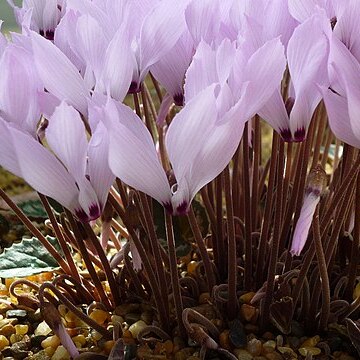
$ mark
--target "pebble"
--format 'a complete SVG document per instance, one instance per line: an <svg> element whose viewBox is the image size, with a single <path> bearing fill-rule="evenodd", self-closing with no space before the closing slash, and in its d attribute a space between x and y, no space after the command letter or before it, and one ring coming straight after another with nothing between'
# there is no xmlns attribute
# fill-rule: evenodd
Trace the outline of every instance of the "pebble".
<svg viewBox="0 0 360 360"><path fill-rule="evenodd" d="M44 340L41 343L42 348L44 348L51 347L56 349L60 344L60 340L58 336L57 335L53 335L48 337Z"/></svg>
<svg viewBox="0 0 360 360"><path fill-rule="evenodd" d="M7 324L3 326L0 330L0 335L3 335L7 337L10 337L10 335L15 333L16 332L15 327L11 324Z"/></svg>
<svg viewBox="0 0 360 360"><path fill-rule="evenodd" d="M313 347L317 345L317 344L320 340L320 336L318 335L315 336L307 339L301 344L300 348L301 346L301 348L308 347Z"/></svg>
<svg viewBox="0 0 360 360"><path fill-rule="evenodd" d="M206 293L201 293L198 300L199 304L206 304L210 302L211 301L211 297L209 292L204 292Z"/></svg>
<svg viewBox="0 0 360 360"><path fill-rule="evenodd" d="M128 330L129 330L133 337L133 338L137 338L137 336L140 332L142 330L146 327L149 326L142 320L140 320L130 326Z"/></svg>
<svg viewBox="0 0 360 360"><path fill-rule="evenodd" d="M252 299L255 295L255 292L249 292L244 294L239 297L239 302L242 303L250 304L250 303Z"/></svg>
<svg viewBox="0 0 360 360"><path fill-rule="evenodd" d="M236 348L240 348L245 346L247 342L246 333L245 335L244 327L242 323L239 319L234 319L230 324L230 326L229 339L232 345Z"/></svg>
<svg viewBox="0 0 360 360"><path fill-rule="evenodd" d="M89 317L96 322L101 325L103 325L107 319L108 320L110 318L110 314L107 312L103 310L99 309L96 309L90 313Z"/></svg>
<svg viewBox="0 0 360 360"><path fill-rule="evenodd" d="M9 340L5 337L7 336L1 335L0 336L0 351L2 351L5 347L9 346Z"/></svg>
<svg viewBox="0 0 360 360"><path fill-rule="evenodd" d="M278 351L282 354L288 354L292 356L293 358L297 359L298 357L297 355L292 348L288 347L286 347L280 346L279 348L278 346Z"/></svg>
<svg viewBox="0 0 360 360"><path fill-rule="evenodd" d="M230 330L228 329L226 329L220 333L219 338L219 343L222 348L229 350L231 347L229 336Z"/></svg>
<svg viewBox="0 0 360 360"><path fill-rule="evenodd" d="M73 337L72 336L72 341L73 339L74 343L77 343L81 345L81 347L84 347L87 342L87 341L84 335L80 334L78 335L77 335Z"/></svg>
<svg viewBox="0 0 360 360"><path fill-rule="evenodd" d="M269 360L283 360L283 356L276 352L271 352L273 353L269 353L265 355L265 358Z"/></svg>
<svg viewBox="0 0 360 360"><path fill-rule="evenodd" d="M26 317L28 312L22 309L15 309L13 310L8 310L6 313L6 317L10 319L11 318L22 319Z"/></svg>
<svg viewBox="0 0 360 360"><path fill-rule="evenodd" d="M42 335L46 336L50 334L52 331L52 330L45 321L42 321L37 327L34 332L35 335L38 336Z"/></svg>
<svg viewBox="0 0 360 360"><path fill-rule="evenodd" d="M275 351L276 346L276 342L273 340L269 340L267 341L262 345L263 347L263 353L270 353Z"/></svg>
<svg viewBox="0 0 360 360"><path fill-rule="evenodd" d="M321 349L320 349L316 347L302 347L298 349L298 352L303 356L307 356L308 352L309 353L314 356L319 355L321 353Z"/></svg>
<svg viewBox="0 0 360 360"><path fill-rule="evenodd" d="M253 359L253 355L246 350L244 349L236 349L233 351L238 360L251 360Z"/></svg>
<svg viewBox="0 0 360 360"><path fill-rule="evenodd" d="M240 314L241 318L248 322L250 322L252 319L256 314L256 309L255 307L245 303L246 304L242 304L240 308Z"/></svg>
<svg viewBox="0 0 360 360"><path fill-rule="evenodd" d="M52 359L46 354L47 353L43 350L40 351L32 355L29 359L30 360L48 360Z"/></svg>
<svg viewBox="0 0 360 360"><path fill-rule="evenodd" d="M262 345L261 341L255 338L254 338L250 340L247 345L247 350L254 356L259 356L261 353L262 349Z"/></svg>
<svg viewBox="0 0 360 360"><path fill-rule="evenodd" d="M25 324L26 325L20 324L18 324L13 327L15 327L15 331L17 335L23 335L27 334L29 327L29 326Z"/></svg>
<svg viewBox="0 0 360 360"><path fill-rule="evenodd" d="M70 360L70 356L68 352L64 347L65 346L59 345L51 358L51 360Z"/></svg>

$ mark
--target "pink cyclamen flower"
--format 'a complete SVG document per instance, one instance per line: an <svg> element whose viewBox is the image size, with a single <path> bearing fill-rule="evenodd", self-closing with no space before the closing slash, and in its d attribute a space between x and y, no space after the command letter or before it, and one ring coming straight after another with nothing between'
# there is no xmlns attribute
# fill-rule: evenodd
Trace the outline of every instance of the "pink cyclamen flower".
<svg viewBox="0 0 360 360"><path fill-rule="evenodd" d="M53 40L56 27L64 13L64 9L66 4L66 0L24 0L21 8L15 5L13 0L7 0L9 4L14 10L15 15L18 25L24 28L27 28L35 31L46 38L46 39Z"/></svg>
<svg viewBox="0 0 360 360"><path fill-rule="evenodd" d="M321 99L321 93L319 89L319 84L328 85L327 68L326 64L328 60L329 48L328 39L331 35L331 28L330 23L324 12L319 11L301 24L294 30L293 34L288 43L287 54L288 66L291 78L290 94L288 99L285 104L278 88L263 108L259 111L259 115L271 125L282 137L286 141L303 141L306 136L307 129L309 125L314 111Z"/></svg>
<svg viewBox="0 0 360 360"><path fill-rule="evenodd" d="M108 167L107 160L108 142L107 133L102 124L98 124L88 143L84 125L78 112L63 101L57 108L49 120L49 124L45 131L46 139L53 152L51 152L31 136L18 129L14 124L8 123L0 118L0 128L3 135L0 145L0 164L9 171L22 178L37 191L54 199L74 213L80 220L85 222L99 218L105 205L109 189L112 184L114 177Z"/></svg>
<svg viewBox="0 0 360 360"><path fill-rule="evenodd" d="M301 252L305 245L316 208L320 200L320 198L326 186L327 179L326 174L322 167L318 165L310 171L308 176L304 199L299 218L296 224L293 237L290 253L294 256L294 255L299 256Z"/></svg>

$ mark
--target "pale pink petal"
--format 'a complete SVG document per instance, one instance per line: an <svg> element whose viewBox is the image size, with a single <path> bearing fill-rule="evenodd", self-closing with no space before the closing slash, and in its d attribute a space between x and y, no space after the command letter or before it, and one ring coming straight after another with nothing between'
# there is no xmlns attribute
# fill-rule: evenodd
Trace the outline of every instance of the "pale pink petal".
<svg viewBox="0 0 360 360"><path fill-rule="evenodd" d="M348 144L357 148L360 148L360 138L355 136L350 123L349 115L348 110L348 103L345 97L340 95L329 89L323 87L321 89L325 104L328 116L329 124L333 132L338 139Z"/></svg>
<svg viewBox="0 0 360 360"><path fill-rule="evenodd" d="M46 130L46 138L50 147L56 155L74 177L77 182L79 182L85 177L86 161L87 148L88 144L86 136L85 127L78 112L72 107L63 102L55 110L55 111L49 120L49 124Z"/></svg>
<svg viewBox="0 0 360 360"><path fill-rule="evenodd" d="M106 114L104 121L109 133L109 165L114 174L127 184L135 188L148 194L164 205L170 204L170 187L165 173L159 161L157 153L151 136L144 124L128 106L113 102L110 98L105 109Z"/></svg>
<svg viewBox="0 0 360 360"><path fill-rule="evenodd" d="M57 26L54 38L54 43L68 58L81 73L83 73L85 68L85 61L81 57L78 52L77 46L76 31L76 27L78 19L81 15L78 13L76 13L72 10L68 10L61 20L58 26Z"/></svg>
<svg viewBox="0 0 360 360"><path fill-rule="evenodd" d="M294 256L299 256L306 242L312 222L314 214L316 207L320 200L320 196L316 196L312 193L308 193L310 194L305 195L304 202L301 209L300 215L295 228L291 248L290 253Z"/></svg>
<svg viewBox="0 0 360 360"><path fill-rule="evenodd" d="M219 32L220 26L220 11L219 2L215 0L214 1L192 0L187 7L185 11L185 16L187 25L196 46L203 40L210 45L214 41Z"/></svg>
<svg viewBox="0 0 360 360"><path fill-rule="evenodd" d="M101 67L103 63L103 56L106 50L107 45L108 45L103 31L97 21L88 15L81 15L78 20L76 27L77 43L77 47L79 52L84 60L90 68L94 73L96 78L99 79Z"/></svg>
<svg viewBox="0 0 360 360"><path fill-rule="evenodd" d="M359 36L360 30L360 24L359 20L360 16L360 8L358 0L350 0L345 8L343 13L337 19L336 25L334 29L334 33L346 46L355 57L360 62L360 40Z"/></svg>
<svg viewBox="0 0 360 360"><path fill-rule="evenodd" d="M20 170L20 175L28 184L41 193L54 199L72 211L79 207L78 199L78 190L75 183L75 180L53 154L30 136L9 126L10 137L12 144L11 150L15 152L17 158L18 168L14 170ZM15 168L9 168L10 172Z"/></svg>
<svg viewBox="0 0 360 360"><path fill-rule="evenodd" d="M157 62L163 56L175 45L185 30L185 16L184 12L185 2L173 0L159 2L145 18L141 28L140 41L140 71L139 83L143 80L150 66Z"/></svg>
<svg viewBox="0 0 360 360"><path fill-rule="evenodd" d="M134 55L130 47L130 39L127 30L122 26L117 32L106 50L104 64L100 78L96 85L95 91L107 94L117 100L122 101L128 92L133 76L134 69L137 68L137 63Z"/></svg>
<svg viewBox="0 0 360 360"><path fill-rule="evenodd" d="M105 205L109 190L115 179L115 177L111 171L108 163L109 149L109 136L103 123L99 122L89 141L88 150L88 166L87 170L90 181L97 195L101 207L102 209Z"/></svg>
<svg viewBox="0 0 360 360"><path fill-rule="evenodd" d="M87 98L89 97L89 93L81 76L76 68L64 54L53 44L36 33L32 32L31 36L33 48L35 65L46 89L61 100L64 100L73 106L83 114L87 115Z"/></svg>
<svg viewBox="0 0 360 360"><path fill-rule="evenodd" d="M279 39L277 38L267 42L252 55L248 61L244 69L238 69L234 68L234 71L244 71L244 82L248 83L246 90L241 96L241 101L245 109L244 118L249 119L258 111L262 108L278 87L282 79L286 64L284 53L284 48ZM267 62L263 60L267 58Z"/></svg>
<svg viewBox="0 0 360 360"><path fill-rule="evenodd" d="M309 86L309 84L318 83L324 83L324 77L326 73L326 67L323 62L326 61L329 51L328 41L327 37L330 37L331 31L330 23L323 12L313 16L305 22L297 27L288 43L287 56L289 69L296 96Z"/></svg>
<svg viewBox="0 0 360 360"><path fill-rule="evenodd" d="M51 117L54 112L56 107L58 107L61 103L59 99L52 94L49 93L44 91L40 91L39 93L38 91L38 102L41 114L47 119Z"/></svg>
<svg viewBox="0 0 360 360"><path fill-rule="evenodd" d="M7 47L0 61L0 67L2 71L0 78L0 112L5 120L17 123L17 125L34 136L36 131L36 126L40 118L40 112L37 100L37 93L39 84L38 75L34 73L29 54L23 49L11 43Z"/></svg>
<svg viewBox="0 0 360 360"><path fill-rule="evenodd" d="M289 117L286 110L285 105L283 100L279 89L276 89L273 94L262 108L257 113L266 121L283 137L284 141L291 141L292 137L289 124Z"/></svg>
<svg viewBox="0 0 360 360"><path fill-rule="evenodd" d="M174 99L177 105L183 105L184 95L183 85L185 73L189 66L193 55L193 43L189 33L186 31L180 38L172 49L157 62L150 67L150 71L154 76Z"/></svg>
<svg viewBox="0 0 360 360"><path fill-rule="evenodd" d="M350 52L343 43L342 43L334 36L331 46L331 56L332 62L331 64L335 72L342 87L345 91L348 102L348 112L351 126L355 136L360 139L360 125L358 119L360 107L360 65L354 56Z"/></svg>
<svg viewBox="0 0 360 360"><path fill-rule="evenodd" d="M327 0L288 0L288 4L290 13L295 19L302 23L303 22L312 16L317 9L321 8L325 9L325 1Z"/></svg>
<svg viewBox="0 0 360 360"><path fill-rule="evenodd" d="M1 33L1 30L3 22L4 21L0 20L0 57L1 57L6 47L8 42L7 41L6 37Z"/></svg>

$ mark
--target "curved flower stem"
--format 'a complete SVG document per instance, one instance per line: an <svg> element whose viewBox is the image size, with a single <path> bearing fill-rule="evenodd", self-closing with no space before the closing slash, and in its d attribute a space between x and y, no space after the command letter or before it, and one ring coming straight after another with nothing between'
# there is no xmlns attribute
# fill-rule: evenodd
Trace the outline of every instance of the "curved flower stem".
<svg viewBox="0 0 360 360"><path fill-rule="evenodd" d="M66 296L59 291L53 284L46 282L39 288L39 298L41 303L45 303L43 298L46 293L45 290L48 289L58 298L60 302L64 304L67 308L77 316L83 321L102 335L103 335L105 339L112 339L112 334L107 330L103 327L90 318L80 310L72 303L68 300Z"/></svg>
<svg viewBox="0 0 360 360"><path fill-rule="evenodd" d="M186 339L186 331L183 324L182 319L183 306L180 287L179 280L177 265L177 260L173 230L172 217L164 209L165 213L166 229L166 233L168 248L170 263L170 271L174 302L175 306L176 317L178 322L180 336L184 339Z"/></svg>
<svg viewBox="0 0 360 360"><path fill-rule="evenodd" d="M257 230L258 210L258 198L259 194L258 192L259 172L259 168L261 160L261 128L259 116L255 114L254 123L255 123L254 140L253 170L252 177L252 183L251 204L253 205L251 209L252 211L251 217L252 223L252 232Z"/></svg>
<svg viewBox="0 0 360 360"><path fill-rule="evenodd" d="M223 184L222 173L215 179L215 191L216 203L215 207L216 217L216 232L215 239L217 250L219 255L221 254L225 254L224 240L223 217L223 203L222 188ZM218 262L217 267L221 278L225 277L226 271L226 256L218 256Z"/></svg>
<svg viewBox="0 0 360 360"><path fill-rule="evenodd" d="M45 195L38 193L40 199L48 215L56 236L59 242L66 259L71 270L71 276L75 279L81 284L81 279L79 273L69 249L64 236L55 217L53 212L47 199Z"/></svg>
<svg viewBox="0 0 360 360"><path fill-rule="evenodd" d="M218 338L220 334L219 331L215 325L208 319L197 311L190 308L187 308L183 310L182 317L186 330L190 333L192 332L192 324L189 319L190 317L198 323L205 327L210 333L213 337Z"/></svg>
<svg viewBox="0 0 360 360"><path fill-rule="evenodd" d="M61 274L63 275L60 275L54 279L53 284L55 285L66 280L70 282L75 286L77 291L81 293L84 299L86 299L86 303L87 302L97 301L96 300L91 292L84 286L82 282L80 282L76 279L66 274Z"/></svg>
<svg viewBox="0 0 360 360"><path fill-rule="evenodd" d="M276 165L277 153L279 145L279 139L274 130L273 134L272 145L272 149L270 163L270 169L267 194L266 199L263 221L257 256L256 269L256 288L260 288L264 280L264 267L266 259L266 247L268 240L271 223L273 207L273 201L276 172Z"/></svg>
<svg viewBox="0 0 360 360"><path fill-rule="evenodd" d="M319 211L319 206L317 206L315 212L313 219L313 230L315 246L317 260L318 260L322 292L322 304L319 325L319 330L324 330L326 329L329 316L330 312L330 288L326 262L323 249L320 232Z"/></svg>
<svg viewBox="0 0 360 360"><path fill-rule="evenodd" d="M278 156L277 175L277 186L275 202L275 214L273 230L273 234L270 255L270 259L268 271L266 292L262 310L262 328L266 325L269 319L269 313L273 295L276 271L276 267L280 241L281 229L282 200L283 179L284 165L284 142L280 140Z"/></svg>
<svg viewBox="0 0 360 360"><path fill-rule="evenodd" d="M238 308L237 295L237 258L236 247L235 228L234 221L233 202L231 190L230 175L230 169L228 165L224 172L225 199L226 199L227 227L228 253L228 302L227 306L228 312L228 316L230 320L234 319L237 313Z"/></svg>
<svg viewBox="0 0 360 360"><path fill-rule="evenodd" d="M93 264L90 259L89 254L83 240L83 237L81 233L77 223L72 214L67 210L65 210L67 217L70 222L72 228L75 235L75 241L76 241L81 254L86 265L86 267L94 283L96 289L103 303L107 308L107 309L111 309L111 305L100 280L94 268Z"/></svg>
<svg viewBox="0 0 360 360"><path fill-rule="evenodd" d="M168 299L163 299L160 291L156 277L144 247L130 223L122 207L117 202L111 194L109 194L109 200L113 206L115 210L121 218L125 225L138 251L143 263L143 265L147 274L151 288L153 297L155 302L156 308L158 312L161 325L166 332L170 331L169 330L169 320L168 315L165 310L164 302Z"/></svg>
<svg viewBox="0 0 360 360"><path fill-rule="evenodd" d="M360 177L358 173L357 180L356 188L355 205L355 217L354 232L351 253L351 257L349 261L348 276L348 281L347 286L345 292L345 298L351 299L355 283L357 271L359 254L360 234L360 200L359 202L360 196Z"/></svg>
<svg viewBox="0 0 360 360"><path fill-rule="evenodd" d="M252 248L252 239L251 235L252 229L252 208L254 204L251 203L250 178L249 150L248 131L249 123L246 123L243 134L243 207L245 227L245 265L244 288L247 290L251 290L252 286L253 267Z"/></svg>
<svg viewBox="0 0 360 360"><path fill-rule="evenodd" d="M167 284L164 264L162 255L166 255L166 262L168 265L169 261L166 253L161 252L160 245L155 229L154 224L153 218L151 213L149 204L147 196L143 193L139 192L141 203L144 213L144 218L147 231L149 237L152 250L154 256L155 266L159 287L163 298L165 299L168 297ZM169 305L167 301L165 301L165 310L168 315L169 312Z"/></svg>
<svg viewBox="0 0 360 360"><path fill-rule="evenodd" d="M212 289L216 282L211 261L203 240L201 232L196 219L194 211L192 206L190 206L190 210L187 216L194 236L197 245L200 253L201 258L203 262L206 276L208 284L208 290L211 294Z"/></svg>
<svg viewBox="0 0 360 360"><path fill-rule="evenodd" d="M98 255L100 259L102 267L107 279L114 304L112 305L115 307L120 304L120 298L115 279L108 260L104 251L99 241L90 225L87 223L83 225L88 236L90 240L95 248Z"/></svg>
<svg viewBox="0 0 360 360"><path fill-rule="evenodd" d="M72 273L71 269L59 253L46 238L32 223L28 218L22 211L10 198L0 187L0 195L6 203L14 212L19 219L27 228L42 244L46 249L54 258L58 263L65 273L70 274Z"/></svg>

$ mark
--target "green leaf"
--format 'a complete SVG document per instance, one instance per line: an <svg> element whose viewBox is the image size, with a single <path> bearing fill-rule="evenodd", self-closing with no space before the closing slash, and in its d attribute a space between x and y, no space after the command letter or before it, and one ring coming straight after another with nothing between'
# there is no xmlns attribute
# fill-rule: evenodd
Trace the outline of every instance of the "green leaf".
<svg viewBox="0 0 360 360"><path fill-rule="evenodd" d="M0 256L0 278L24 277L44 272L51 271L58 268L59 266L57 262L36 237L29 239L23 239L21 243L15 244L10 248L5 250ZM60 252L61 250L56 238L46 236L47 240Z"/></svg>
<svg viewBox="0 0 360 360"><path fill-rule="evenodd" d="M23 202L19 203L18 205L23 212L24 212L26 216L32 219L47 219L47 214L40 200L36 199L37 200L30 200Z"/></svg>

